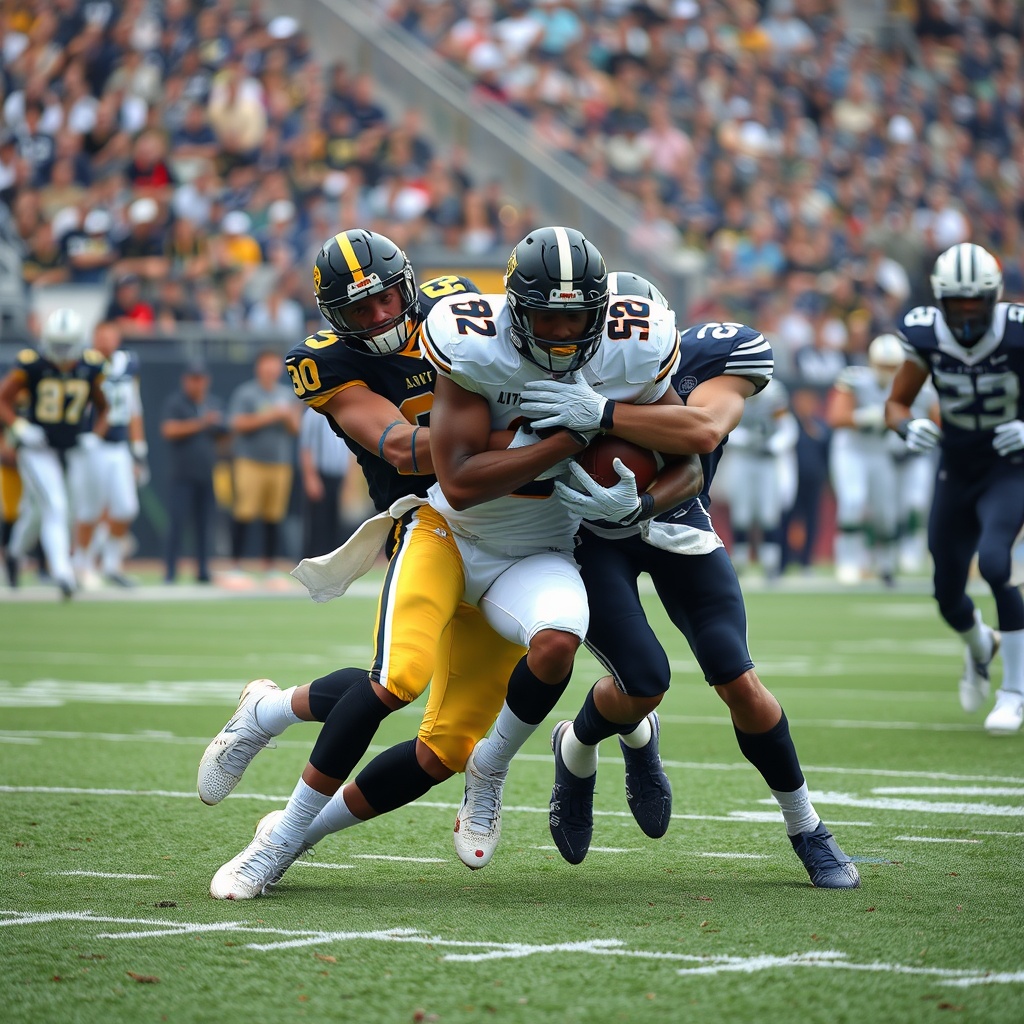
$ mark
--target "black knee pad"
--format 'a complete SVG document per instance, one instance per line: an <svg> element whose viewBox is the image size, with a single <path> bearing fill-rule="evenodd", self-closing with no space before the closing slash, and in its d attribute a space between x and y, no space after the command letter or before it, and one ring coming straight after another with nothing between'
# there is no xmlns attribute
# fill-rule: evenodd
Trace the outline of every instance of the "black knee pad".
<svg viewBox="0 0 1024 1024"><path fill-rule="evenodd" d="M439 782L423 769L416 756L416 740L410 740L390 748L373 759L356 777L355 783L370 806L381 815L413 801L427 792Z"/></svg>
<svg viewBox="0 0 1024 1024"><path fill-rule="evenodd" d="M314 768L331 779L345 780L365 753L379 725L392 710L375 693L368 677L362 682L351 686L327 717L308 760Z"/></svg>
<svg viewBox="0 0 1024 1024"><path fill-rule="evenodd" d="M324 722L336 704L352 686L368 678L368 670L353 668L342 668L311 682L308 696L311 712L317 721Z"/></svg>

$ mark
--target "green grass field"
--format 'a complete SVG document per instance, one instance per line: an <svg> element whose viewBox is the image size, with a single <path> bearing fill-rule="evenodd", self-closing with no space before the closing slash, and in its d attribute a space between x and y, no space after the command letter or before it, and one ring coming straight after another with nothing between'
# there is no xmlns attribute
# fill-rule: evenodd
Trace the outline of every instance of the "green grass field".
<svg viewBox="0 0 1024 1024"><path fill-rule="evenodd" d="M246 844L260 815L284 802L307 758L317 726L296 725L257 759L230 800L210 809L194 792L198 757L233 709L245 680L267 675L283 686L305 682L339 665L366 663L373 610L373 582L323 607L293 597L182 601L145 587L125 601L0 602L0 833L0 999L11 1022L444 1022L810 1022L961 1021L1015 1024L1024 1018L1024 737L990 738L956 701L961 650L924 593L754 591L749 594L750 642L761 676L786 707L816 807L863 873L860 891L812 890L761 779L739 754L724 707L699 676L684 644L660 613L651 610L673 660L675 682L662 707L662 752L675 792L673 827L660 842L644 838L626 810L617 746L602 747L594 846L582 866L568 866L554 850L545 819L553 773L546 722L517 759L507 787L502 845L488 869L472 874L457 860L449 837L462 783L454 778L416 804L326 840L267 897L244 903L217 903L207 895L212 873ZM414 706L385 720L373 751L415 734L420 708ZM556 717L571 716L596 673L595 662L583 654ZM978 601L991 621L991 600L982 592Z"/></svg>

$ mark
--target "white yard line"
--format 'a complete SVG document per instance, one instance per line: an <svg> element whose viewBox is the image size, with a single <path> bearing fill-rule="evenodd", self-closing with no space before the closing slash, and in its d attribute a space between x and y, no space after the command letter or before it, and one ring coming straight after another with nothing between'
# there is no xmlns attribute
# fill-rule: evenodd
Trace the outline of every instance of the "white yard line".
<svg viewBox="0 0 1024 1024"><path fill-rule="evenodd" d="M439 949L442 963L460 963L556 955L618 957L677 965L674 969L678 977L739 973L748 974L798 967L926 977L939 984L965 988L983 985L1024 984L1024 971L999 972L979 967L971 969L914 966L887 962L855 963L843 951L819 950L781 955L763 953L750 956L707 956L629 947L626 941L615 937L537 944L527 942L451 939L409 928L381 928L364 931L293 930L235 921L208 923L100 916L89 912L23 912L0 909L0 925L53 929L65 942L69 923L87 927L90 932L98 925L142 926L123 931L104 930L92 935L96 940L127 941L155 938L179 938L209 933L235 933L263 937L276 936L273 941L251 941L238 948L243 951L252 950L270 953L314 946L330 948L353 942L385 942L427 947L432 958Z"/></svg>

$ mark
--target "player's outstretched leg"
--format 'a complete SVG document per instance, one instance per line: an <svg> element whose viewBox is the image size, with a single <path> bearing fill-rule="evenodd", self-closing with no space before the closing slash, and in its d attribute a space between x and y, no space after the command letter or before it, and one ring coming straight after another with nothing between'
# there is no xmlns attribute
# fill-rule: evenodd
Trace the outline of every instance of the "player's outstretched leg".
<svg viewBox="0 0 1024 1024"><path fill-rule="evenodd" d="M250 682L243 688L236 711L223 728L213 739L202 756L198 771L197 789L202 802L214 806L230 794L257 753L272 743L272 734L260 725L256 716L256 707L265 696L281 692L278 686L269 679L258 679Z"/></svg>

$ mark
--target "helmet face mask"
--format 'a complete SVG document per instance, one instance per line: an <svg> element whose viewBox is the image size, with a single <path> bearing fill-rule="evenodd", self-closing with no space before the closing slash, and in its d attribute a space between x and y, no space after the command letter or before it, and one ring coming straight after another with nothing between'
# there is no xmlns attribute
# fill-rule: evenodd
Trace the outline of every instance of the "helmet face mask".
<svg viewBox="0 0 1024 1024"><path fill-rule="evenodd" d="M375 356L394 354L404 348L421 319L417 287L411 264L403 251L384 235L359 229L342 232L325 242L316 259L313 273L315 294L320 311L335 330L344 344L356 351ZM355 316L358 308L366 311L365 299L381 296L392 290L399 300L379 300L375 307L379 310L390 304L395 306L393 314L376 322L367 323L367 318Z"/></svg>
<svg viewBox="0 0 1024 1024"><path fill-rule="evenodd" d="M1002 296L1003 277L996 258L981 246L971 243L960 243L949 248L937 258L930 279L934 296L942 311L944 319L955 339L964 347L973 347L990 328L996 305Z"/></svg>
<svg viewBox="0 0 1024 1024"><path fill-rule="evenodd" d="M54 311L48 316L41 335L39 349L45 358L57 365L64 365L76 362L86 348L86 340L84 327L81 317L75 310L63 308Z"/></svg>
<svg viewBox="0 0 1024 1024"><path fill-rule="evenodd" d="M557 376L577 370L594 357L603 336L608 305L608 276L601 253L577 230L558 226L535 230L517 244L510 257L505 277L512 341L522 356L551 375Z"/></svg>

